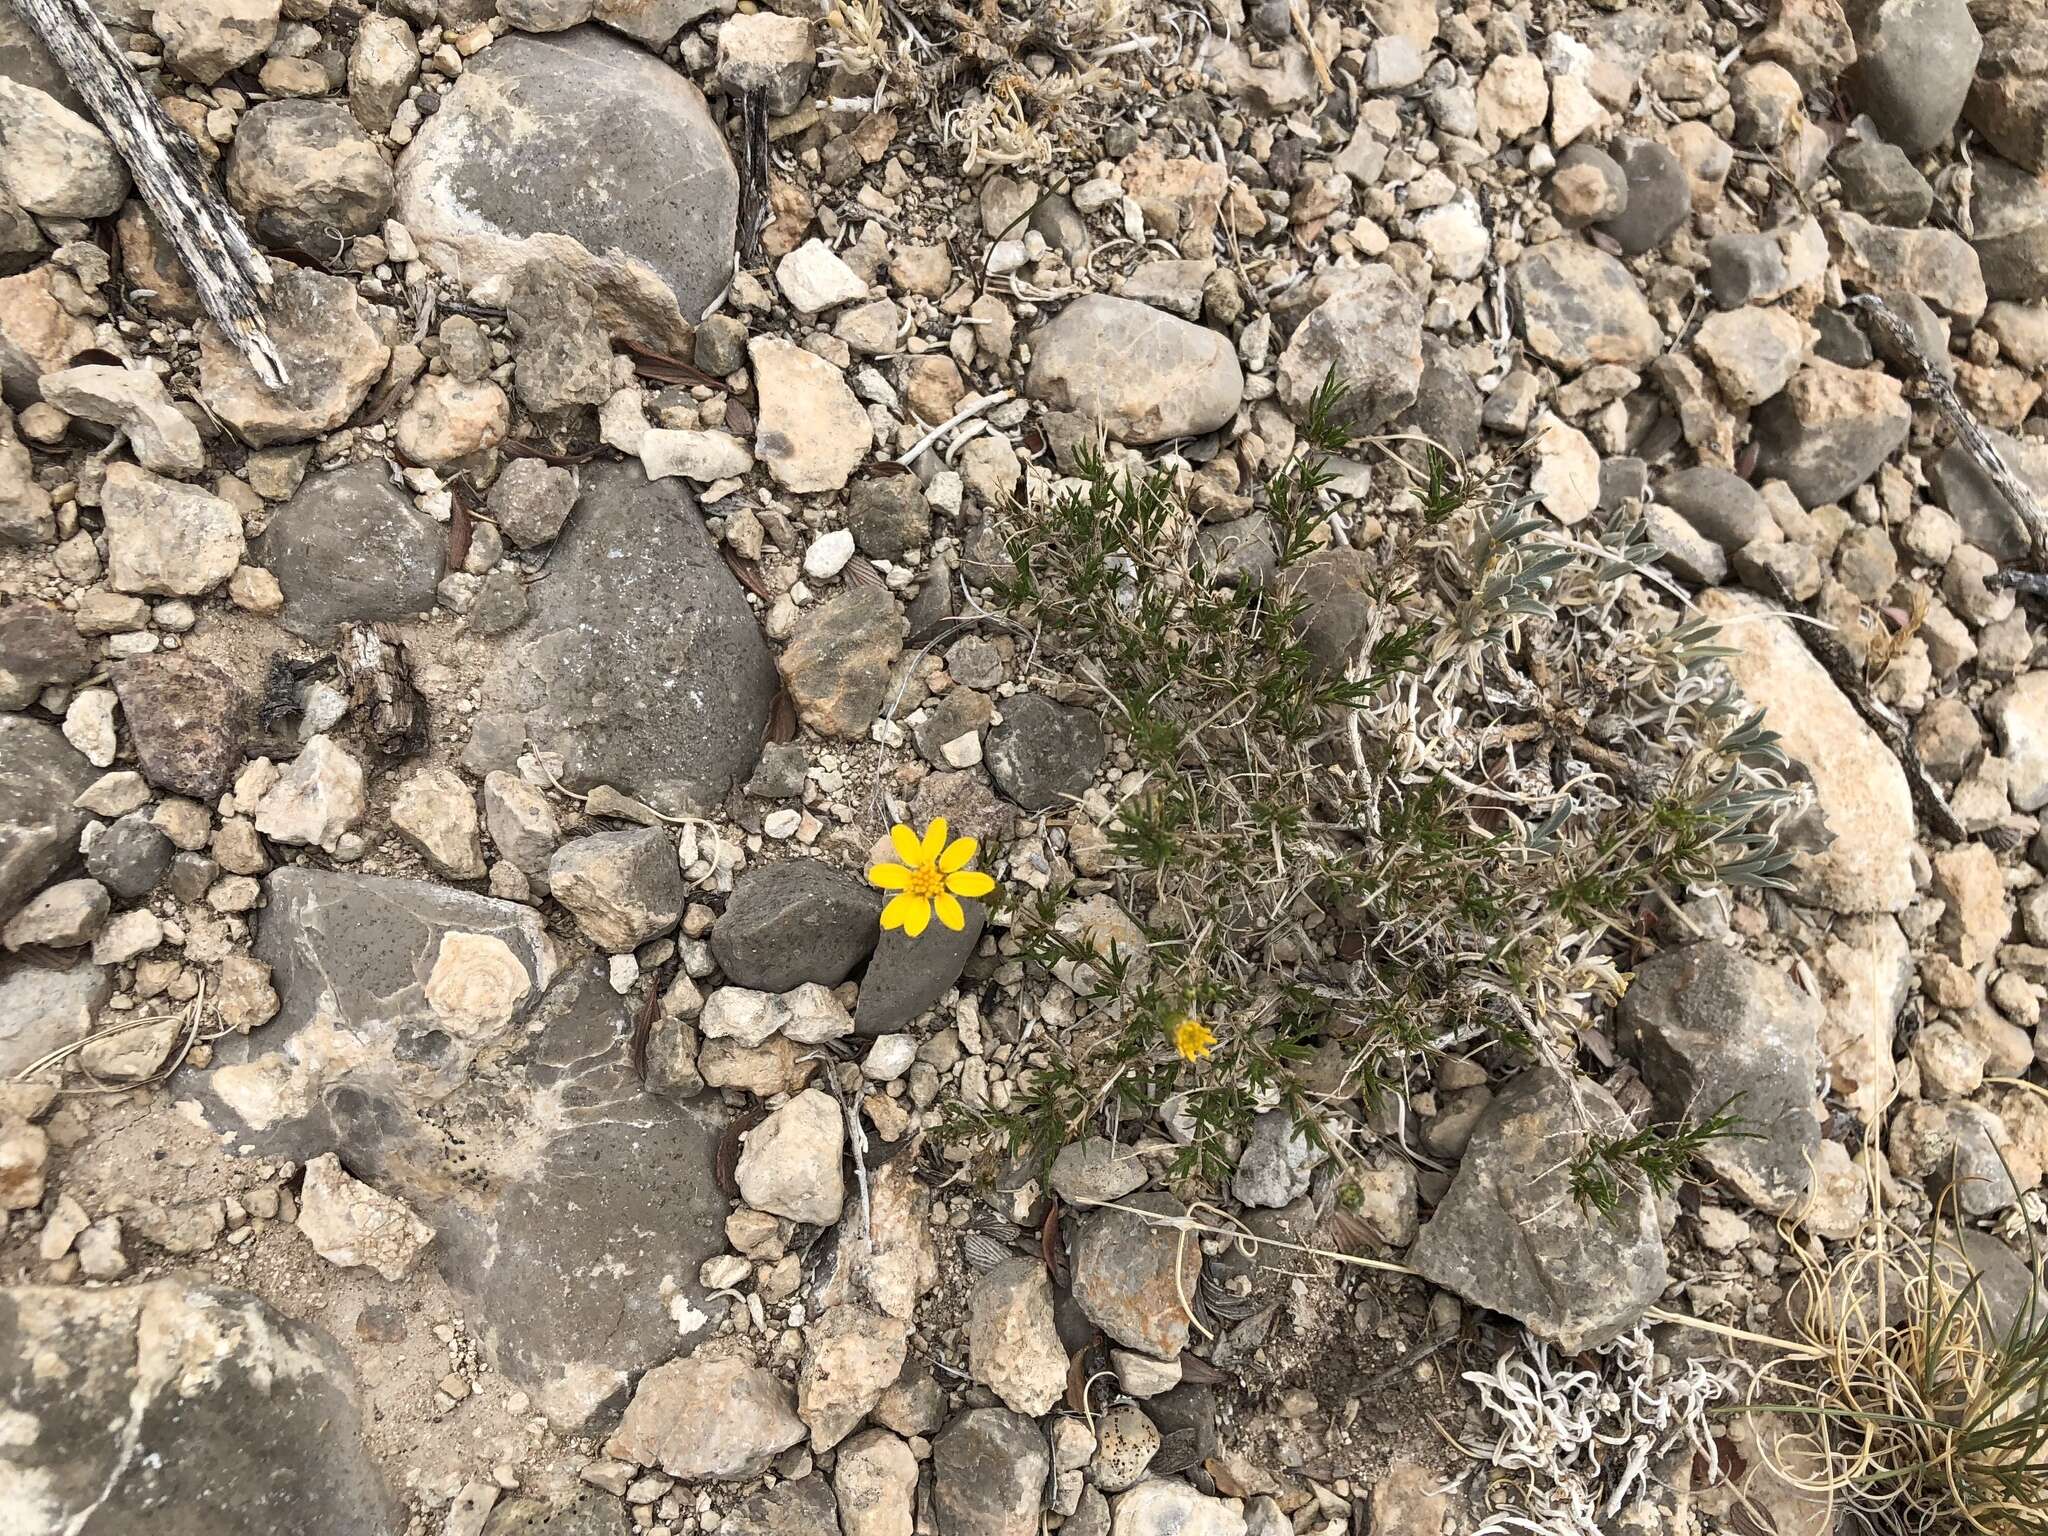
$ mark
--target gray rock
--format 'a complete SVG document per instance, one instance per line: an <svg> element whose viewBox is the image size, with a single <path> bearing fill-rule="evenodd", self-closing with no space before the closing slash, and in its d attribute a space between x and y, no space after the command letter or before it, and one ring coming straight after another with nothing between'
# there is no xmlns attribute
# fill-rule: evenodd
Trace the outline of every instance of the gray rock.
<svg viewBox="0 0 2048 1536"><path fill-rule="evenodd" d="M356 1172L376 1182L378 1167L343 1140L343 1122L383 1102L430 1104L455 1091L479 1050L511 1036L555 975L555 952L538 915L528 908L425 881L382 878L291 866L266 877L254 953L271 968L281 1007L275 1019L257 1034L225 1036L216 1046L213 1066L187 1074L189 1088L209 1117L267 1151L301 1160L338 1147ZM335 1015L352 1021L352 1036L335 1039L321 1024Z"/></svg>
<svg viewBox="0 0 2048 1536"><path fill-rule="evenodd" d="M0 944L11 951L30 946L73 949L91 942L105 925L112 904L106 888L91 878L77 878L54 883L29 901L0 931Z"/></svg>
<svg viewBox="0 0 2048 1536"><path fill-rule="evenodd" d="M1072 1204L1085 1205L1121 1199L1145 1185L1149 1176L1145 1163L1133 1152L1103 1137L1090 1137L1062 1148L1054 1159L1049 1174L1050 1183L1060 1198Z"/></svg>
<svg viewBox="0 0 2048 1536"><path fill-rule="evenodd" d="M1533 247L1519 260L1511 276L1510 292L1522 337L1539 356L1571 373L1606 362L1640 370L1662 352L1664 337L1634 279L1617 260L1584 241L1561 238Z"/></svg>
<svg viewBox="0 0 2048 1536"><path fill-rule="evenodd" d="M1700 533L1695 526L1665 506L1651 505L1642 509L1645 534L1657 550L1661 563L1683 580L1697 586L1717 586L1727 577L1728 556L1719 544Z"/></svg>
<svg viewBox="0 0 2048 1536"><path fill-rule="evenodd" d="M1887 139L1910 155L1920 156L1946 143L1960 118L1983 45L1965 0L1876 0L1870 4L1848 8L1858 56L1846 82L1855 101L1876 123Z"/></svg>
<svg viewBox="0 0 2048 1536"><path fill-rule="evenodd" d="M1572 1353L1601 1345L1628 1330L1661 1295L1667 1274L1654 1201L1624 1187L1617 1210L1608 1216L1579 1206L1569 1191L1569 1165L1593 1132L1629 1135L1628 1120L1603 1088L1540 1069L1523 1073L1496 1096L1477 1124L1456 1177L1409 1254L1409 1261L1430 1280L1467 1300L1513 1317L1539 1336Z"/></svg>
<svg viewBox="0 0 2048 1536"><path fill-rule="evenodd" d="M634 1530L625 1503L594 1488L586 1487L565 1495L561 1502L551 1504L533 1498L515 1497L497 1503L484 1525L482 1536L631 1536Z"/></svg>
<svg viewBox="0 0 2048 1536"><path fill-rule="evenodd" d="M14 599L0 606L0 709L15 711L29 707L47 686L77 683L93 670L95 658L69 613L51 604Z"/></svg>
<svg viewBox="0 0 2048 1536"><path fill-rule="evenodd" d="M532 1394L538 1409L566 1431L588 1433L618 1410L630 1383L711 1322L714 1303L697 1279L704 1262L724 1251L727 1203L714 1174L725 1113L715 1100L677 1104L648 1093L633 1065L634 1016L630 1003L611 992L602 963L594 959L560 977L528 1016L524 1042L488 1077L474 1077L437 1112L402 1118L404 1137L383 1137L384 1107L367 1110L351 1129L351 1141L374 1137L387 1149L385 1178L432 1222L439 1235L430 1253L445 1280L487 1323L486 1341L496 1368Z"/></svg>
<svg viewBox="0 0 2048 1536"><path fill-rule="evenodd" d="M1055 410L1080 413L1120 442L1142 445L1213 431L1232 420L1242 399L1245 381L1235 351L1225 336L1135 301L1103 295L1087 295L1071 303L1032 336L1033 356L1025 381L1025 393Z"/></svg>
<svg viewBox="0 0 2048 1536"><path fill-rule="evenodd" d="M1752 419L1761 451L1757 464L1762 475L1786 480L1806 508L1843 500L1877 470L1906 440L1912 417L1898 382L1878 370L1854 371L1812 359L1780 394L1760 407Z"/></svg>
<svg viewBox="0 0 2048 1536"><path fill-rule="evenodd" d="M1700 1161L1753 1205L1774 1215L1797 1207L1811 1185L1811 1161L1821 1137L1815 1107L1821 1061L1816 1035L1823 1018L1822 1004L1780 974L1723 945L1700 942L1660 954L1639 967L1620 1008L1621 1046L1635 1055L1664 1123L1696 1121L1725 1108L1740 1119L1743 1136L1711 1140L1700 1152Z"/></svg>
<svg viewBox="0 0 2048 1536"><path fill-rule="evenodd" d="M393 174L383 155L342 102L309 100L272 100L251 108L239 123L227 163L226 186L229 197L264 244L313 252L332 248L335 241L379 232L393 205Z"/></svg>
<svg viewBox="0 0 2048 1536"><path fill-rule="evenodd" d="M0 1394L33 1433L13 1437L0 1455L25 1531L113 1532L132 1529L139 1511L162 1536L272 1536L281 1530L319 1531L337 1536L385 1536L404 1522L356 1428L362 1415L347 1357L322 1329L284 1318L252 1294L174 1279L103 1289L12 1286L0 1294ZM65 1362L62 1372L43 1368L50 1359Z"/></svg>
<svg viewBox="0 0 2048 1536"><path fill-rule="evenodd" d="M489 1322L485 1340L493 1361L556 1425L579 1432L624 1401L628 1384L709 1319L709 1301L695 1279L702 1264L723 1250L726 1203L712 1172L723 1115L715 1104L675 1105L646 1093L632 1064L633 1017L594 958L556 980L551 945L532 910L430 883L288 868L269 876L256 949L271 966L281 1006L275 1020L253 1036L226 1036L190 1090L210 1116L273 1156L336 1150L358 1176L413 1206L438 1232L428 1254L446 1282ZM352 1023L350 1038L338 1042L324 1026L331 1010ZM494 1053L489 1073L468 1071L483 1050ZM669 1288L643 1284L645 1275L673 1277Z"/></svg>
<svg viewBox="0 0 2048 1536"><path fill-rule="evenodd" d="M1076 1218L1069 1241L1072 1297L1089 1319L1115 1342L1162 1359L1175 1359L1188 1342L1191 1327L1181 1297L1193 1298L1204 1261L1198 1244L1183 1241L1173 1228L1126 1210L1096 1208ZM1170 1195L1137 1195L1124 1203L1165 1218L1179 1219L1185 1211Z"/></svg>
<svg viewBox="0 0 2048 1536"><path fill-rule="evenodd" d="M1714 466L1700 465L1665 476L1657 486L1658 499L1729 555L1776 529L1776 525L1762 494L1737 475Z"/></svg>
<svg viewBox="0 0 2048 1536"><path fill-rule="evenodd" d="M1980 157L1973 170L1973 233L1970 241L1979 258L1986 290L1991 298L2027 302L2048 298L2048 188L2038 176L2031 175L1994 156Z"/></svg>
<svg viewBox="0 0 2048 1536"><path fill-rule="evenodd" d="M168 872L175 850L168 837L141 811L123 816L104 829L86 853L87 872L123 902L137 902L154 890Z"/></svg>
<svg viewBox="0 0 2048 1536"><path fill-rule="evenodd" d="M97 1013L112 992L112 970L80 959L67 970L54 970L26 962L0 961L0 1078L12 1078L51 1052L76 1043L92 1031Z"/></svg>
<svg viewBox="0 0 2048 1536"><path fill-rule="evenodd" d="M1362 269L1301 320L1279 361L1276 382L1280 401L1296 421L1302 421L1333 368L1348 390L1336 416L1360 435L1377 430L1416 402L1423 371L1422 325L1424 304L1390 266L1376 265Z"/></svg>
<svg viewBox="0 0 2048 1536"><path fill-rule="evenodd" d="M988 909L980 901L961 899L965 926L957 932L936 921L914 940L899 929L882 931L863 975L854 1016L857 1034L871 1037L887 1034L904 1026L938 1002L959 979L982 934Z"/></svg>
<svg viewBox="0 0 2048 1536"><path fill-rule="evenodd" d="M808 981L834 987L876 948L882 898L853 875L815 859L795 859L747 868L740 876L711 934L711 950L729 982L756 990L782 993Z"/></svg>
<svg viewBox="0 0 2048 1536"><path fill-rule="evenodd" d="M899 560L904 554L929 542L933 520L921 487L915 474L876 474L861 477L853 483L847 524L861 552L875 559Z"/></svg>
<svg viewBox="0 0 2048 1536"><path fill-rule="evenodd" d="M72 865L87 816L72 804L97 777L92 767L54 727L19 716L0 716L0 923L9 919L46 883Z"/></svg>
<svg viewBox="0 0 2048 1536"><path fill-rule="evenodd" d="M674 928L681 915L685 894L675 846L663 828L642 828L602 833L571 840L557 849L549 862L549 893L576 918L579 927L594 944L611 953L623 953Z"/></svg>
<svg viewBox="0 0 2048 1536"><path fill-rule="evenodd" d="M1394 431L1416 431L1460 461L1467 458L1478 448L1482 424L1483 402L1474 381L1451 351L1433 336L1423 342L1423 370L1417 386L1415 402L1393 422Z"/></svg>
<svg viewBox="0 0 2048 1536"><path fill-rule="evenodd" d="M1648 139L1621 138L1608 151L1622 170L1628 190L1624 211L1596 226L1631 256L1660 249L1691 218L1691 184L1682 162L1666 145Z"/></svg>
<svg viewBox="0 0 2048 1536"><path fill-rule="evenodd" d="M1327 1153L1295 1125L1293 1114L1281 1108L1259 1115L1232 1178L1232 1194L1239 1204L1247 1207L1280 1209L1307 1194L1313 1170L1326 1160Z"/></svg>
<svg viewBox="0 0 2048 1536"><path fill-rule="evenodd" d="M686 77L639 49L588 26L545 37L511 36L474 58L398 161L397 217L455 280L469 288L537 260L594 289L603 321L613 332L677 352L687 347L690 323L718 296L732 269L738 201L738 175L700 91Z"/></svg>
<svg viewBox="0 0 2048 1536"><path fill-rule="evenodd" d="M1845 141L1832 158L1846 207L1884 224L1906 227L1922 225L1932 209L1932 186L1913 164L1907 153L1895 144L1867 138Z"/></svg>
<svg viewBox="0 0 2048 1536"><path fill-rule="evenodd" d="M670 815L709 809L749 775L759 754L775 689L775 670L743 591L711 540L691 493L676 480L649 482L636 462L588 465L576 513L555 544L547 580L532 588L533 614L483 689L485 714L512 718L515 734L560 757L563 782L581 791L603 782Z"/></svg>
<svg viewBox="0 0 2048 1536"><path fill-rule="evenodd" d="M521 458L507 464L489 490L488 506L504 537L521 550L548 543L559 534L574 507L578 493L578 481L574 469L548 464L541 459Z"/></svg>
<svg viewBox="0 0 2048 1536"><path fill-rule="evenodd" d="M1150 1478L1118 1496L1113 1503L1111 1536L1245 1536L1247 1522L1223 1499L1203 1494L1179 1479Z"/></svg>
<svg viewBox="0 0 2048 1536"><path fill-rule="evenodd" d="M984 753L990 773L1005 796L1027 811L1041 811L1066 806L1092 786L1106 751L1099 720L1087 709L1061 706L1039 694L1021 694L1003 701L1003 721L990 729Z"/></svg>
<svg viewBox="0 0 2048 1536"><path fill-rule="evenodd" d="M1983 52L1977 78L1964 107L1970 122L2004 157L2037 174L2048 174L2048 20L2030 0L1985 0L1972 11L1983 33Z"/></svg>
<svg viewBox="0 0 2048 1536"><path fill-rule="evenodd" d="M839 1507L832 1488L821 1474L814 1473L749 1495L728 1512L720 1530L722 1536L827 1536L839 1529Z"/></svg>
<svg viewBox="0 0 2048 1536"><path fill-rule="evenodd" d="M250 701L246 692L218 666L182 651L143 656L117 664L110 674L144 778L159 788L209 803L219 798L242 763L250 724Z"/></svg>
<svg viewBox="0 0 2048 1536"><path fill-rule="evenodd" d="M982 1407L957 1415L932 1444L932 1503L942 1536L1033 1536L1040 1530L1044 1491L1051 1464L1043 1436L1031 1419L1004 1409Z"/></svg>
<svg viewBox="0 0 2048 1536"><path fill-rule="evenodd" d="M339 623L407 618L432 611L445 567L447 534L433 518L415 508L410 497L392 484L388 468L379 460L368 461L308 476L288 503L277 510L258 544L258 557L277 579L286 599L281 623L303 639L330 642Z"/></svg>
<svg viewBox="0 0 2048 1536"><path fill-rule="evenodd" d="M2020 559L2029 553L2032 543L2020 516L1963 445L1952 443L1935 458L1928 473L1935 500L1957 520L1966 541L2004 563ZM2009 469L2039 497L2048 498L2048 445L2031 438L2015 438L2000 431L1985 429Z"/></svg>

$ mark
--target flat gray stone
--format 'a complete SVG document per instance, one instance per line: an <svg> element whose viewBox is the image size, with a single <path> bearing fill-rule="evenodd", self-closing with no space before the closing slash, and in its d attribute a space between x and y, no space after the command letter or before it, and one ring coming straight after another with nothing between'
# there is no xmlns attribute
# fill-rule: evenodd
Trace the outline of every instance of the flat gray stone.
<svg viewBox="0 0 2048 1536"><path fill-rule="evenodd" d="M280 1011L262 1030L216 1041L212 1066L182 1074L180 1090L197 1099L211 1121L270 1154L302 1161L340 1146L343 1124L379 1102L432 1105L456 1090L479 1051L517 1039L518 1028L556 973L555 949L534 909L422 880L394 879L293 865L264 879L265 904L257 915L254 953L271 968ZM345 1155L352 1173L366 1173Z"/></svg>
<svg viewBox="0 0 2048 1536"><path fill-rule="evenodd" d="M706 811L749 776L760 753L776 684L775 668L740 585L716 549L690 492L675 480L649 482L635 461L592 464L583 471L583 492L550 557L548 579L531 589L532 613L483 692L484 713L514 719L514 731L561 758L564 783L581 791L603 782L668 814Z"/></svg>
<svg viewBox="0 0 2048 1536"><path fill-rule="evenodd" d="M596 291L601 319L615 333L681 352L692 323L724 287L733 267L738 199L738 174L700 90L685 76L643 50L589 25L549 36L510 35L474 58L399 160L396 216L454 280L469 288L538 260Z"/></svg>
<svg viewBox="0 0 2048 1536"><path fill-rule="evenodd" d="M308 476L288 503L277 510L257 546L258 559L277 579L286 599L280 622L293 633L307 639L331 643L335 627L345 622L408 618L432 611L445 566L447 532L394 484L384 463L373 460Z"/></svg>
<svg viewBox="0 0 2048 1536"><path fill-rule="evenodd" d="M387 1536L404 1522L357 1430L361 1415L348 1358L323 1329L287 1319L250 1294L180 1278L104 1289L22 1286L0 1290L0 1394L17 1429L0 1448L0 1473L12 1530L110 1536L146 1529L160 1536L273 1536L282 1531L320 1532L324 1536Z"/></svg>
<svg viewBox="0 0 2048 1536"><path fill-rule="evenodd" d="M701 1264L724 1250L727 1203L713 1172L725 1114L715 1100L679 1105L649 1095L633 1065L630 1004L611 991L603 961L591 958L559 977L538 915L527 908L424 882L293 868L269 876L255 950L272 967L280 1013L261 1031L216 1042L216 1065L181 1084L210 1116L268 1155L305 1157L337 1150L350 1173L410 1204L438 1233L427 1255L453 1289L470 1300L495 1366L532 1395L537 1408L564 1429L586 1430L625 1403L631 1382L711 1319L711 1301L696 1281Z"/></svg>
<svg viewBox="0 0 2048 1536"><path fill-rule="evenodd" d="M991 776L1005 796L1027 811L1043 811L1067 806L1091 787L1105 755L1105 742L1098 718L1088 709L1059 705L1040 694L1021 694L1002 701L1003 720L990 729L984 750Z"/></svg>
<svg viewBox="0 0 2048 1536"><path fill-rule="evenodd" d="M97 1012L112 993L111 970L80 960L68 970L51 970L25 962L10 960L0 964L0 1079L11 1078L47 1054L83 1039L92 1029Z"/></svg>
<svg viewBox="0 0 2048 1536"><path fill-rule="evenodd" d="M88 817L71 804L98 776L90 763L52 726L20 716L0 716L0 923L8 920L44 885L71 866L77 856L77 841Z"/></svg>

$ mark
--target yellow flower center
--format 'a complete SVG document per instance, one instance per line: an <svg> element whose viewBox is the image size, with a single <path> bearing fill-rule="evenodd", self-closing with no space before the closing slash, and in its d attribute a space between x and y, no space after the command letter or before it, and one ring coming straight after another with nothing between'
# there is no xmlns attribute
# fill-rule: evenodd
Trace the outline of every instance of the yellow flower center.
<svg viewBox="0 0 2048 1536"><path fill-rule="evenodd" d="M944 877L934 863L911 868L905 890L910 896L927 901L935 900L944 891Z"/></svg>
<svg viewBox="0 0 2048 1536"><path fill-rule="evenodd" d="M1213 1032L1191 1015L1184 1015L1177 1023L1174 1033L1174 1042L1177 1053L1185 1060L1193 1061L1206 1058L1213 1049L1216 1038Z"/></svg>

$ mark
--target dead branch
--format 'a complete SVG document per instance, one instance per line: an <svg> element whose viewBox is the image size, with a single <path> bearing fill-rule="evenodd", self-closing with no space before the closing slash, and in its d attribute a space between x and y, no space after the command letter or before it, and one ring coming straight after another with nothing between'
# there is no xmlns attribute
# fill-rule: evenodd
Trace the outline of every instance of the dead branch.
<svg viewBox="0 0 2048 1536"><path fill-rule="evenodd" d="M268 335L261 295L271 285L270 269L183 134L167 118L87 0L18 0L18 5L127 164L136 187L189 272L207 318L237 347L266 388L279 389L287 382L286 370Z"/></svg>
<svg viewBox="0 0 2048 1536"><path fill-rule="evenodd" d="M2013 508L2026 528L2036 566L2048 566L2048 519L2025 484L2011 470L1988 435L1963 406L1952 385L1924 350L1902 318L1875 294L1857 294L1848 301L1868 315L1889 343L1913 364L1935 405L1949 422L1962 446Z"/></svg>

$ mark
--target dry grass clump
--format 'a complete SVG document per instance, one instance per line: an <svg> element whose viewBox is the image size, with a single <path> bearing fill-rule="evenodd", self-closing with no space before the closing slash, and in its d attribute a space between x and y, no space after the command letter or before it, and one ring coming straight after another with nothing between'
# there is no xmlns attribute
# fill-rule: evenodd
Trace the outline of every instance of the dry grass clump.
<svg viewBox="0 0 2048 1536"><path fill-rule="evenodd" d="M1829 1262L1801 1250L1804 1272L1791 1297L1790 1342L1799 1347L1760 1371L1748 1408L1769 1417L1759 1425L1759 1440L1774 1472L1789 1485L1852 1513L1873 1530L1907 1533L1977 1532L1989 1536L2037 1536L2048 1531L2048 1318L2030 1253L2024 1297L2000 1296L1939 1210L1922 1238L1911 1239L1882 1224L1867 1242Z"/></svg>

